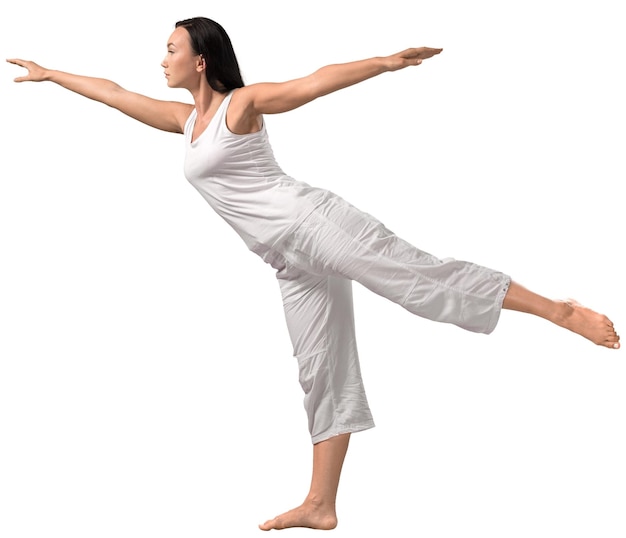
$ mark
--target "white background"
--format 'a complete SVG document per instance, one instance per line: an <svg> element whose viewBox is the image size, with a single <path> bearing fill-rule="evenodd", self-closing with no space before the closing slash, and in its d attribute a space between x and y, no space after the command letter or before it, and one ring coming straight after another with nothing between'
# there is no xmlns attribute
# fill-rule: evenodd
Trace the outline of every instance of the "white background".
<svg viewBox="0 0 626 538"><path fill-rule="evenodd" d="M297 376L274 275L213 212L182 176L183 137L153 130L52 84L13 84L23 69L3 62L0 71L2 154L0 162L0 537L11 538L259 536L256 524L300 503L309 487L311 449ZM533 0L522 3L491 1L286 2L112 1L96 5L66 0L45 3L26 0L3 7L0 49L3 56L32 59L47 67L113 79L127 88L159 98L189 101L187 93L167 89L160 62L175 21L202 14L220 22L231 35L247 83L304 76L322 65L393 53L410 46L444 47L443 53L419 67L385 75L267 121L278 162L294 177L337 192L425 250L498 268L542 295L574 298L610 316L618 328L626 326L623 275L624 217L620 190L625 179L624 30L617 2ZM355 304L363 373L378 428L353 436L337 501L341 524L332 536L517 537L625 537L626 371L623 351L609 351L539 319L504 311L498 328L489 338L422 320L355 285Z"/></svg>

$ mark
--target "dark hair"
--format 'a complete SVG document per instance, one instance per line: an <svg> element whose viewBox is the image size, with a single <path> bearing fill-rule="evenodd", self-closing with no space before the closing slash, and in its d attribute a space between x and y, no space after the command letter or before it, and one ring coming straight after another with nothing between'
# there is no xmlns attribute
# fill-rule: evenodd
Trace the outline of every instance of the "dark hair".
<svg viewBox="0 0 626 538"><path fill-rule="evenodd" d="M213 90L225 93L244 86L238 62L230 39L223 27L213 20L203 17L196 17L176 22L175 27L184 27L190 35L191 43L195 53L202 55L206 63L206 79Z"/></svg>

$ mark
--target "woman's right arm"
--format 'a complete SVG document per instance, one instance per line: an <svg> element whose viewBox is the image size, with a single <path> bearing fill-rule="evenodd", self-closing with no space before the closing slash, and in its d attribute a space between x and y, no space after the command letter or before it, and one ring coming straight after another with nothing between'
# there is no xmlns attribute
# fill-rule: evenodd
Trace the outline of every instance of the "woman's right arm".
<svg viewBox="0 0 626 538"><path fill-rule="evenodd" d="M105 104L116 109L133 118L155 128L169 132L182 133L186 121L194 106L179 102L156 100L143 95L126 90L117 84L109 80L72 74L60 71L43 68L34 62L17 59L8 59L7 62L23 67L29 71L27 75L15 78L15 82L34 81L32 82L50 81L88 98Z"/></svg>

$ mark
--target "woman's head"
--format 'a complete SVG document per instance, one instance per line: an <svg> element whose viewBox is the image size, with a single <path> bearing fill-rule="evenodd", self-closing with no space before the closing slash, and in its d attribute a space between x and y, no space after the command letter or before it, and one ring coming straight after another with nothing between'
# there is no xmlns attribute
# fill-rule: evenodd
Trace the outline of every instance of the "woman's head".
<svg viewBox="0 0 626 538"><path fill-rule="evenodd" d="M176 22L176 28L185 28L189 34L191 45L195 53L202 56L206 64L206 74L207 80L212 89L224 93L244 86L238 63L230 38L222 26L210 19L202 17L197 17Z"/></svg>

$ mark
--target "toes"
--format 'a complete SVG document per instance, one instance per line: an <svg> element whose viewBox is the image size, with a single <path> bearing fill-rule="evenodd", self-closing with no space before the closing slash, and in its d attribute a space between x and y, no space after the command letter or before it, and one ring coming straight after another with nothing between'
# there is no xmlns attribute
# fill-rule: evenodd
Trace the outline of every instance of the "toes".
<svg viewBox="0 0 626 538"><path fill-rule="evenodd" d="M272 522L275 520L268 520L262 524L260 524L258 525L261 530L267 531L272 529Z"/></svg>
<svg viewBox="0 0 626 538"><path fill-rule="evenodd" d="M276 518L269 520L264 523L259 525L260 530L268 531L273 529L278 530L284 529L286 527L283 525L281 525L280 519L281 518L277 517Z"/></svg>
<svg viewBox="0 0 626 538"><path fill-rule="evenodd" d="M619 337L615 332L607 337L603 343L604 346L615 349L619 349L621 346Z"/></svg>

